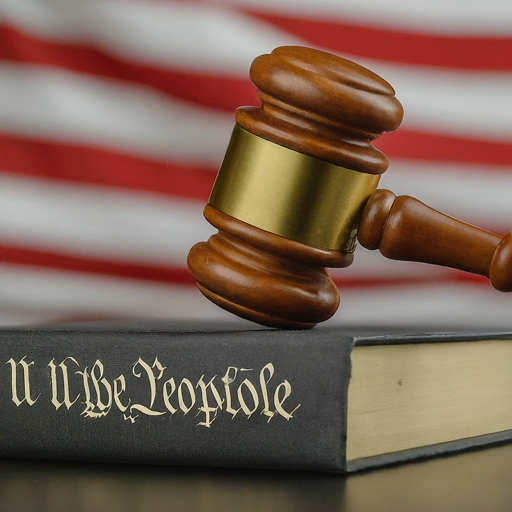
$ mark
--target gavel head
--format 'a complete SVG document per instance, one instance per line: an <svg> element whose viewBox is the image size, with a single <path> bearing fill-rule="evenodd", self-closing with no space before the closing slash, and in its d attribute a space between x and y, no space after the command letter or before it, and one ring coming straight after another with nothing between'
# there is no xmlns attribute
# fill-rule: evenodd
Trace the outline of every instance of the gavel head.
<svg viewBox="0 0 512 512"><path fill-rule="evenodd" d="M370 144L384 132L396 130L404 113L392 87L386 81L363 67L339 57L305 47L282 47L253 60L250 73L262 103L261 107L241 107L236 112L236 124L226 154L204 213L206 219L220 231L206 242L196 244L189 253L188 266L202 293L216 304L242 317L267 326L287 328L310 328L333 315L339 305L339 293L324 267L346 267L352 262L358 224L364 205L376 188L381 174L387 169L388 161L385 155Z"/></svg>

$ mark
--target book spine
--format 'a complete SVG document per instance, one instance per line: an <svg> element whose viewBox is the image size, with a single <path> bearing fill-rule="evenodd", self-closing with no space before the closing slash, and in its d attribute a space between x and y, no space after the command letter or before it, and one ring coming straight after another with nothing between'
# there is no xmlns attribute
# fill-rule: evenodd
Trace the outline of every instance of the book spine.
<svg viewBox="0 0 512 512"><path fill-rule="evenodd" d="M323 333L315 334L298 332L262 331L206 333L43 331L12 331L0 334L0 457L85 460L90 461L258 468L303 469L333 471L345 469L346 403L349 373L350 344Z"/></svg>

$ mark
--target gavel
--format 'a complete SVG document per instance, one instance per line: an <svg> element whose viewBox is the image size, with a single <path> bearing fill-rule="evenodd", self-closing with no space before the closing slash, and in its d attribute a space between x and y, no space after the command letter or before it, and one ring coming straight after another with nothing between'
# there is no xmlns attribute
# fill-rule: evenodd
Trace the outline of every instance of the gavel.
<svg viewBox="0 0 512 512"><path fill-rule="evenodd" d="M189 253L188 266L202 293L213 302L236 315L266 326L293 329L306 329L330 318L337 310L340 298L338 290L325 267L346 267L352 263L356 241L369 250L379 249L386 258L435 264L486 276L498 291L512 291L512 232L502 237L442 214L409 196L396 196L388 190L377 190L379 179L388 167L388 158L371 144L384 133L396 130L402 121L403 109L390 85L382 78L363 67L340 57L309 48L289 46L277 48L270 54L257 57L251 65L250 76L257 89L262 106L237 108L233 133L203 216L219 231L207 241L196 244Z"/></svg>

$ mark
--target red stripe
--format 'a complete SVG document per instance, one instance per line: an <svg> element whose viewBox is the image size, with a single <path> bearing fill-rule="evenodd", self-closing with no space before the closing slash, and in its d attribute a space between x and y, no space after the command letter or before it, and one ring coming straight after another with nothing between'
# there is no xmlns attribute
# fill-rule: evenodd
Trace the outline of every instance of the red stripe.
<svg viewBox="0 0 512 512"><path fill-rule="evenodd" d="M0 249L0 262L36 267L41 267L75 272L143 280L177 284L194 284L193 279L185 267L173 267L155 266L147 264L140 264L127 262L111 261L62 254L22 247L9 246L1 244Z"/></svg>
<svg viewBox="0 0 512 512"><path fill-rule="evenodd" d="M24 138L0 134L0 170L20 174L64 181L101 185L152 192L206 201L212 188L216 170L179 163L165 163L139 158L101 149Z"/></svg>
<svg viewBox="0 0 512 512"><path fill-rule="evenodd" d="M197 166L176 162L161 162L127 155L104 149L20 137L0 133L0 171L76 183L83 183L158 193L204 201L208 199L214 180L216 169ZM388 135L375 144L389 156L416 160L445 161L492 164L508 170L512 161L512 145L439 136L431 134L424 134L401 129L397 133Z"/></svg>
<svg viewBox="0 0 512 512"><path fill-rule="evenodd" d="M512 162L512 144L508 143L465 138L421 132L400 128L397 132L385 135L374 143L381 150L390 157L395 157L420 160L455 162L492 165L511 168Z"/></svg>
<svg viewBox="0 0 512 512"><path fill-rule="evenodd" d="M94 47L68 43L61 43L39 39L8 26L0 25L0 59L26 63L54 66L92 75L129 81L150 86L164 93L199 105L231 112L241 105L254 105L259 103L255 88L247 77L230 76L219 73L204 73L159 67L132 62L110 55L105 51Z"/></svg>
<svg viewBox="0 0 512 512"><path fill-rule="evenodd" d="M313 45L322 47L342 54L346 53L363 57L417 65L423 65L467 69L492 70L512 70L512 38L503 36L484 37L470 36L450 36L384 29L352 24L348 22L316 20L244 9L245 13L275 26L307 41Z"/></svg>
<svg viewBox="0 0 512 512"><path fill-rule="evenodd" d="M0 244L0 262L28 266L90 274L133 279L171 284L194 284L195 282L185 267L172 267L116 261L110 261L52 252L35 249ZM339 288L361 288L406 285L418 285L455 282L464 282L489 285L485 278L457 271L448 271L437 279L422 277L421 274L416 277L373 278L369 279L363 277L359 278L338 276L334 280Z"/></svg>

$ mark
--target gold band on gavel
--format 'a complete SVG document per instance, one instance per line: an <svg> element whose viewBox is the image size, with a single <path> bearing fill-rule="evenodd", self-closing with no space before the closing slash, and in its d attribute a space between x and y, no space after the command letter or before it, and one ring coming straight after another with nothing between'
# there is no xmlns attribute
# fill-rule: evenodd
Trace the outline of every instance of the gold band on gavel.
<svg viewBox="0 0 512 512"><path fill-rule="evenodd" d="M211 206L239 220L261 229L295 241L318 247L341 251L353 251L357 226L365 203L377 187L380 176L358 172L334 165L273 143L254 135L235 125L229 145L209 200Z"/></svg>

